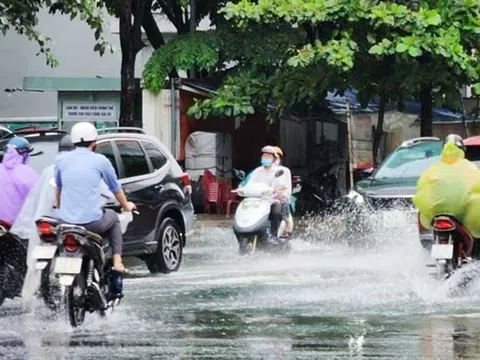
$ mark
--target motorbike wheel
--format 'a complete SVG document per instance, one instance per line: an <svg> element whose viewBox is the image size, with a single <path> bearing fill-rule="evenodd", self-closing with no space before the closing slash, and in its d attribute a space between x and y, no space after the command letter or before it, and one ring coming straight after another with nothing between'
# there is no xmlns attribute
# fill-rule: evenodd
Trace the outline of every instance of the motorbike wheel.
<svg viewBox="0 0 480 360"><path fill-rule="evenodd" d="M84 301L86 293L86 284L85 279L82 272L75 277L75 278L71 286L67 286L65 289L65 307L67 311L69 321L72 327L76 327L80 326L83 322L85 318L85 306Z"/></svg>
<svg viewBox="0 0 480 360"><path fill-rule="evenodd" d="M41 276L40 293L43 300L46 305L50 310L54 311L58 311L61 307L61 289L60 284L53 282L52 266L51 260L43 270Z"/></svg>
<svg viewBox="0 0 480 360"><path fill-rule="evenodd" d="M243 256L244 255L250 254L255 252L257 243L257 236L244 236L239 239L239 254Z"/></svg>

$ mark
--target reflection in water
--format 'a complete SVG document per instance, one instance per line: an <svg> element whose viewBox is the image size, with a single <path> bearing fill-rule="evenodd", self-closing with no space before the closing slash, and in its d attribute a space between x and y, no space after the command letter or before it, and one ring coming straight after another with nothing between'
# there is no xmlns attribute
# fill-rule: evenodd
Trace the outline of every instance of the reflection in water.
<svg viewBox="0 0 480 360"><path fill-rule="evenodd" d="M449 360L452 359L478 359L480 350L480 317L476 317L454 316L456 317L432 318L424 319L423 324L423 328L420 337L420 351L422 356L429 359Z"/></svg>

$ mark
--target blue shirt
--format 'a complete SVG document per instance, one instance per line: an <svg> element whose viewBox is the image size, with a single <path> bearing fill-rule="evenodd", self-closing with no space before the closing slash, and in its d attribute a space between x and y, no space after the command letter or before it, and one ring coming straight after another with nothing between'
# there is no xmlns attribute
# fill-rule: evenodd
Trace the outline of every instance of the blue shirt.
<svg viewBox="0 0 480 360"><path fill-rule="evenodd" d="M74 224L86 224L91 222L100 220L103 215L101 193L101 183L103 179L110 190L115 194L121 190L121 186L116 175L114 168L108 159L103 155L95 153L85 148L78 148L57 159L55 171L55 181L58 188L61 189L60 208L58 212L58 217L63 221Z"/></svg>

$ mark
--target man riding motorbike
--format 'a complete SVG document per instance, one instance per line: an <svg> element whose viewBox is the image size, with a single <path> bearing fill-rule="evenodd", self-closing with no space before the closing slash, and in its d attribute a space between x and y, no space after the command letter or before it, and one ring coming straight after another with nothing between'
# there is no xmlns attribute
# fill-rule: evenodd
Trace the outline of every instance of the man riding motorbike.
<svg viewBox="0 0 480 360"><path fill-rule="evenodd" d="M11 224L15 221L30 191L34 186L38 179L38 175L28 164L29 155L32 151L30 144L25 138L19 137L14 137L8 142L6 151L0 166L0 187L2 190L0 196L0 219Z"/></svg>
<svg viewBox="0 0 480 360"><path fill-rule="evenodd" d="M285 172L281 177L285 177L283 181L286 185L283 189L284 191L283 196L280 202L281 206L281 211L283 220L285 220L287 225L286 230L287 237L291 234L293 230L293 219L290 210L291 194L292 192L291 173L290 169L282 165L281 164L283 157L283 152L279 146L275 146L276 155L277 159L276 158L275 164Z"/></svg>
<svg viewBox="0 0 480 360"><path fill-rule="evenodd" d="M63 222L82 226L95 233L108 235L113 254L113 268L120 273L125 271L121 256L123 239L120 222L116 213L110 209L102 210L100 189L102 178L125 211L131 211L136 209L135 205L127 200L111 163L105 156L94 152L96 147L97 131L93 124L86 122L80 122L73 126L71 133L72 141L75 146L74 150L57 160L55 171L55 182L57 187L55 197L55 205L59 208L58 217Z"/></svg>
<svg viewBox="0 0 480 360"><path fill-rule="evenodd" d="M284 197L283 192L286 187L288 190L288 184L284 175L280 177L276 178L275 173L280 169L275 163L277 157L275 149L271 146L266 146L262 149L261 166L257 168L250 174L250 178L248 179L248 183L260 183L265 184L274 188L275 197L271 201L270 219L271 225L271 231L272 237L268 240L276 245L279 241L277 235L282 219L280 200Z"/></svg>

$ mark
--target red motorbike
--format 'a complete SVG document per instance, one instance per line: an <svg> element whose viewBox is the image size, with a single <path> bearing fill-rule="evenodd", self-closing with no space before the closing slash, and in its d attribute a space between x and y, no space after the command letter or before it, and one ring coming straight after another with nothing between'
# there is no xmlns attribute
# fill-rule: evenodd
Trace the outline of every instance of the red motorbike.
<svg viewBox="0 0 480 360"><path fill-rule="evenodd" d="M474 242L474 238L466 228L456 219L452 216L448 215L438 215L432 220L433 243L431 249L431 256L435 261L435 266L440 277L447 279L458 269L471 261Z"/></svg>

